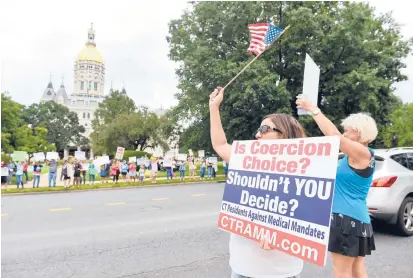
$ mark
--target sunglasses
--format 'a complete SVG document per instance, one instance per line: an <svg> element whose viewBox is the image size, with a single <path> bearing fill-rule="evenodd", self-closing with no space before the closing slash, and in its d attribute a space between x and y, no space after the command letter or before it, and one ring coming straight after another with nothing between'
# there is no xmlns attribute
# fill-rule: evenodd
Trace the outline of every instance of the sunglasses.
<svg viewBox="0 0 413 278"><path fill-rule="evenodd" d="M274 128L267 125L262 125L264 126L259 127L257 131L258 132L262 133L266 133L270 131L271 130L272 130L281 134L283 133L280 129Z"/></svg>

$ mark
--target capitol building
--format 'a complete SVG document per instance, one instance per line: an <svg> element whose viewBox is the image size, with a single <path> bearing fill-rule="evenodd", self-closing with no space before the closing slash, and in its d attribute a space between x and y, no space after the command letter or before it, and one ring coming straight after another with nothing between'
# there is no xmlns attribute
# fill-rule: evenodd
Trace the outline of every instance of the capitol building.
<svg viewBox="0 0 413 278"><path fill-rule="evenodd" d="M98 103L102 102L105 98L104 94L105 76L105 67L103 58L96 47L94 27L92 23L88 33L86 45L77 56L74 65L73 93L69 95L67 93L62 80L60 87L56 92L51 81L48 84L39 102L54 101L67 107L72 111L78 114L79 123L85 127L85 136L89 137L92 131L92 127L91 123L93 118L94 112L98 106Z"/></svg>
<svg viewBox="0 0 413 278"><path fill-rule="evenodd" d="M77 113L80 125L84 126L85 130L83 135L89 138L92 131L92 122L95 110L97 109L99 103L105 99L104 89L105 87L105 67L103 58L96 47L95 36L95 31L92 23L88 31L86 45L77 56L74 65L73 93L68 94L63 83L63 79L59 88L56 93L51 80L49 82L41 98L40 102L54 101L65 106L71 111ZM73 146L72 148L64 150L63 156L67 158L70 152L77 150L81 150L81 146ZM87 157L93 158L93 150L83 147L82 150L86 152ZM147 149L148 152L158 151L163 152L162 147L158 146L154 148ZM154 111L158 117L164 114L166 110L160 109ZM177 143L173 140L171 149L178 150ZM121 92L127 94L123 85ZM113 92L111 87L109 92Z"/></svg>

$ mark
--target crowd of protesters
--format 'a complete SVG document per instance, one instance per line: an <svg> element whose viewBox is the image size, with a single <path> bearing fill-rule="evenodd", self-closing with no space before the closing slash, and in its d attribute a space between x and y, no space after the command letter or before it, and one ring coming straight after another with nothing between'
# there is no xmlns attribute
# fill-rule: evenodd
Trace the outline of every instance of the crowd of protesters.
<svg viewBox="0 0 413 278"><path fill-rule="evenodd" d="M173 171L178 170L180 180L184 180L186 175L186 169L190 170L188 174L190 179L195 179L198 169L200 180L216 178L218 169L218 165L216 161L211 161L204 158L197 158L190 156L185 160L171 159L168 165L163 165L163 161L158 158L152 157L148 162L141 164L113 159L97 168L93 163L89 164L76 158L72 161L64 160L60 172L60 181L62 181L65 188L73 186L77 188L88 181L88 185L94 185L99 174L101 183L118 183L120 178L122 182L131 183L139 182L143 183L145 178L149 178L152 183L156 183L158 172L162 169L166 171L166 179L169 182L178 176ZM7 164L3 161L1 161L2 174L1 179L2 189L7 189L7 186L12 184L12 179L15 175L17 188L23 188L29 184L29 161L14 162L10 159ZM35 161L32 166L33 175L33 179L31 184L33 188L39 188L42 171L43 167L48 166L48 187L56 187L56 181L58 177L58 162L54 159L46 160L42 163ZM229 167L224 161L225 176Z"/></svg>

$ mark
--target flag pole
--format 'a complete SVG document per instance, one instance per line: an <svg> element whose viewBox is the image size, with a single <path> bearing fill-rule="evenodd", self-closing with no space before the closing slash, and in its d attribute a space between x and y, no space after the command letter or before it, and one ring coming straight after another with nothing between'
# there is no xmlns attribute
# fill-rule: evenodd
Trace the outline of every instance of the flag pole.
<svg viewBox="0 0 413 278"><path fill-rule="evenodd" d="M227 87L242 73L260 56L262 56L260 55L266 51L263 51L256 56L234 77L227 83L223 89L223 90ZM268 47L269 49L273 43L279 38L283 35L283 33L289 29L290 25L288 25L280 34Z"/></svg>

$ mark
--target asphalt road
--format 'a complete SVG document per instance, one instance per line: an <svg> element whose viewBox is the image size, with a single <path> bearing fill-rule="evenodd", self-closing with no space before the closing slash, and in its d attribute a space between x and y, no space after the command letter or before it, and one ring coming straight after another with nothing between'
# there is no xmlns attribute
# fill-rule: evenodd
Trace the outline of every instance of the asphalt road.
<svg viewBox="0 0 413 278"><path fill-rule="evenodd" d="M228 254L228 234L217 229L217 218L223 191L224 184L200 184L179 186L108 190L52 194L13 196L3 196L1 225L2 277L30 278L43 277L131 277L142 278L146 277L213 278L229 277ZM377 251L367 259L369 277L391 278L404 278L413 277L413 238L404 238L392 235L391 228L379 227L375 234ZM301 278L313 277L332 278L332 269L330 259L327 266L323 268L306 264Z"/></svg>

